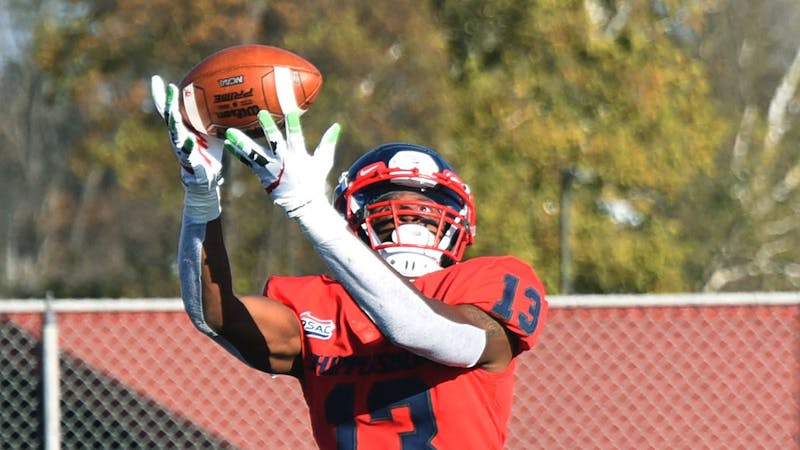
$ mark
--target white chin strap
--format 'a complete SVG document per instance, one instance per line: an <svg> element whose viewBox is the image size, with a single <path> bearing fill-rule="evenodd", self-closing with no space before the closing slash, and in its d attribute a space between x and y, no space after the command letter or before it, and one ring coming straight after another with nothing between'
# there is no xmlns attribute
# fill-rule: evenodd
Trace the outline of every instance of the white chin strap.
<svg viewBox="0 0 800 450"><path fill-rule="evenodd" d="M440 269L443 252L435 250L412 247L393 247L378 250L379 254L397 271L402 275L409 278L415 278ZM425 226L417 224L402 224L392 232L391 238L393 242L407 244L433 246L436 237Z"/></svg>

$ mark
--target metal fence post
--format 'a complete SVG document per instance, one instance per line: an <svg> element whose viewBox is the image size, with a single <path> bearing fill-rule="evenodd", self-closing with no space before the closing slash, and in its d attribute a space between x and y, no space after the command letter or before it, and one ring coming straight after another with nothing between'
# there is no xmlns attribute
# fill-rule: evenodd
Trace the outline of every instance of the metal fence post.
<svg viewBox="0 0 800 450"><path fill-rule="evenodd" d="M43 398L44 412L43 416L44 442L43 449L48 450L60 450L60 383L59 348L58 337L59 333L57 319L52 303L52 293L48 293L45 304L45 311L42 332L42 356Z"/></svg>

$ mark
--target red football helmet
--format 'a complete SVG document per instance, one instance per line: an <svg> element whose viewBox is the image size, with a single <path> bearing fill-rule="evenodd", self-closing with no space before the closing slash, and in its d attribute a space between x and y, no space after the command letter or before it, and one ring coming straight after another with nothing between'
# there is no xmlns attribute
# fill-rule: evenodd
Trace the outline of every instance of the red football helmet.
<svg viewBox="0 0 800 450"><path fill-rule="evenodd" d="M473 243L476 230L476 215L473 198L469 188L442 157L429 148L407 143L392 143L382 145L359 158L340 178L334 193L334 206L346 219L355 233L375 250L403 276L417 277L460 261L467 246Z"/></svg>

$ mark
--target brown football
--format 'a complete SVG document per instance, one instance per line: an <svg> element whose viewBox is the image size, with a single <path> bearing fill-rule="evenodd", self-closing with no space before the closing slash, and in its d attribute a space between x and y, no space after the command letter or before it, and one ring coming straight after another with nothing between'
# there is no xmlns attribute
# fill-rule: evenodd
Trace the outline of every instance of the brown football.
<svg viewBox="0 0 800 450"><path fill-rule="evenodd" d="M288 67L294 89L295 98L301 113L306 111L320 92L323 80L320 71L312 64L301 56L280 48L264 45L249 44L225 48L212 54L193 67L180 82L181 97L180 108L185 121L198 132L213 136L223 136L228 127L238 128L251 135L263 135L257 116L260 109L268 110L279 125L284 121L275 85L275 66Z"/></svg>

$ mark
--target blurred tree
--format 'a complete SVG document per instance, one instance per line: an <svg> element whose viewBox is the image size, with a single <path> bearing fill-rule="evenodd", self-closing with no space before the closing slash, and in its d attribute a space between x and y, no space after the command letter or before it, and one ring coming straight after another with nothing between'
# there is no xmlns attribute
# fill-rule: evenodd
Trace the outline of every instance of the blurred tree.
<svg viewBox="0 0 800 450"><path fill-rule="evenodd" d="M692 256L674 208L694 177L713 173L713 156L726 128L714 108L702 62L689 56L663 25L669 14L636 2L549 2L519 0L504 2L440 2L438 10L448 30L459 80L461 128L457 131L460 162L478 197L480 237L474 251L481 253L513 252L535 263L550 289L559 285L561 175L573 169L593 174L593 183L575 189L571 226L567 236L574 260L568 273L576 292L630 292L681 291L691 284L682 268ZM628 215L609 215L623 207Z"/></svg>
<svg viewBox="0 0 800 450"><path fill-rule="evenodd" d="M380 5L319 1L300 5L289 1L252 5L239 1L134 1L111 4L104 1L86 0L64 4L73 13L59 18L44 18L36 29L34 51L36 61L54 83L54 93L75 103L77 120L69 124L80 139L65 149L72 186L63 192L64 202L84 198L83 209L64 208L57 232L71 230L72 240L55 239L56 252L66 264L40 275L42 284L56 290L58 295L121 295L136 296L175 295L174 265L182 193L163 124L157 118L149 101L149 76L157 73L175 82L199 60L218 49L240 43L259 42L294 50L319 66L327 78L323 93L303 123L311 144L334 119L343 123L345 129L338 159L341 169L361 153L385 140L437 141L441 120L449 113L445 45L432 18L412 2ZM259 289L267 270L273 273L314 273L324 268L294 226L270 205L256 179L237 164L228 164L225 206L228 239L240 291ZM326 20L307 20L309 7ZM103 294L91 286L101 285Z"/></svg>
<svg viewBox="0 0 800 450"><path fill-rule="evenodd" d="M40 291L43 273L58 272L65 276L69 262L60 258L59 243L76 237L75 227L70 231L66 211L82 208L82 198L65 195L63 191L73 180L66 176L68 172L66 157L80 130L81 122L76 119L76 109L70 98L57 94L52 79L31 63L29 56L31 30L42 17L51 17L55 20L62 16L53 13L47 1L21 1L5 0L2 5L2 69L0 88L4 102L0 124L0 150L3 162L0 166L0 175L5 186L0 192L0 203L3 212L0 227L3 257L0 263L2 274L0 281L0 292L13 290L21 295Z"/></svg>
<svg viewBox="0 0 800 450"><path fill-rule="evenodd" d="M313 106L302 118L309 146L314 145L331 122L340 122L343 127L334 168L328 180L334 184L339 173L363 153L383 142L403 140L435 145L448 135L446 125L453 108L447 66L446 44L431 14L427 12L424 3L404 1L399 2L321 1L309 2L276 2L262 15L259 41L293 50L307 58L320 68L325 78L323 90ZM237 186L247 186L233 191L250 193L231 205L232 211L225 220L229 223L236 221L236 228L248 227L249 232L232 238L241 240L234 248L234 261L240 272L249 271L245 279L263 281L265 273L319 273L324 267L294 224L286 220L281 212L272 208L268 199L250 174L240 165L232 165ZM321 19L308 21L309 7ZM258 205L258 216L253 210L252 205Z"/></svg>
<svg viewBox="0 0 800 450"><path fill-rule="evenodd" d="M793 146L800 136L796 129L797 5L789 0L753 4L737 0L571 0L563 2L523 0L443 2L278 1L196 0L106 2L101 0L5 0L5 39L33 38L30 43L2 60L6 106L0 132L3 177L10 181L3 193L3 278L0 291L22 295L51 289L59 296L176 296L174 264L183 194L163 124L157 119L149 97L149 77L155 73L175 82L200 59L221 48L251 41L279 46L304 55L324 72L326 86L302 122L311 145L334 120L344 125L334 172L342 171L356 157L382 141L405 140L433 146L452 161L475 190L479 211L479 239L468 255L513 253L535 264L552 293L560 285L562 213L569 212L570 283L577 292L634 292L794 288L798 281L797 188L800 170ZM272 206L255 179L240 164L226 164L225 208L226 231L239 291L260 290L266 273L310 273L324 269L294 225ZM570 194L569 210L561 210L566 193Z"/></svg>
<svg viewBox="0 0 800 450"><path fill-rule="evenodd" d="M40 274L42 287L54 290L57 295L94 296L154 296L175 294L174 255L182 195L174 159L169 150L163 125L157 120L150 104L148 87L150 74L160 73L171 79L176 79L202 57L219 47L241 42L255 26L254 8L237 1L134 1L113 3L88 0L75 2L51 2L51 10L67 11L59 16L43 15L34 33L33 54L38 65L53 82L53 96L68 99L76 110L70 119L61 120L79 137L74 143L66 143L63 157L69 169L65 175L69 181L62 184L59 198L62 204L49 206L51 217L60 217L49 225L60 238L51 241L58 261Z"/></svg>
<svg viewBox="0 0 800 450"><path fill-rule="evenodd" d="M790 290L800 288L800 188L800 161L797 150L800 133L798 129L798 87L800 83L800 3L790 0L759 2L727 0L709 12L707 38L697 44L698 51L713 69L711 77L715 84L715 95L732 118L735 135L718 156L719 176L712 180L698 180L693 193L698 197L694 203L705 206L701 221L695 211L683 211L693 233L700 238L697 247L700 257L689 269L704 276L696 288L709 291L730 290Z"/></svg>

